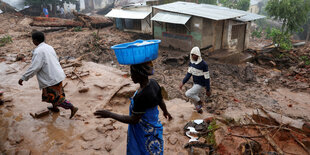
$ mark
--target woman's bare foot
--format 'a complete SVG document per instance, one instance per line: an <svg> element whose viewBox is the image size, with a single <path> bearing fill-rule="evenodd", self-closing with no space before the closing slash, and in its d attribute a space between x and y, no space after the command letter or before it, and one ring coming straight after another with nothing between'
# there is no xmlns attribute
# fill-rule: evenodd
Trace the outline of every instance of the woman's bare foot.
<svg viewBox="0 0 310 155"><path fill-rule="evenodd" d="M78 110L78 108L77 107L73 107L71 110L70 120L74 115L75 115Z"/></svg>

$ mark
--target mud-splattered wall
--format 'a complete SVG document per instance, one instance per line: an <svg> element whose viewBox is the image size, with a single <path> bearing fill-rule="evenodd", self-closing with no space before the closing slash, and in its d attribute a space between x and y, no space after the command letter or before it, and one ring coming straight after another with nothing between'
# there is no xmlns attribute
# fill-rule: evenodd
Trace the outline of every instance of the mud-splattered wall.
<svg viewBox="0 0 310 155"><path fill-rule="evenodd" d="M250 23L241 22L237 22L232 20L225 20L217 21L205 18L198 17L193 15L188 22L184 25L159 22L153 22L154 26L153 31L154 38L162 40L161 46L167 47L171 47L185 51L189 51L192 47L197 46L203 48L210 45L214 46L208 51L212 51L220 49L230 49L238 51L242 51L247 48L249 40L250 30ZM155 9L153 11L153 16L157 13L166 11Z"/></svg>

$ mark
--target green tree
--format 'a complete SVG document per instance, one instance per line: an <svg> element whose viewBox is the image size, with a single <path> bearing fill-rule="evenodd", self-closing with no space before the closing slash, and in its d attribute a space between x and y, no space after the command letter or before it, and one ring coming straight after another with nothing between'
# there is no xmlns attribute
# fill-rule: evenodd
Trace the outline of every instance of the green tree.
<svg viewBox="0 0 310 155"><path fill-rule="evenodd" d="M302 30L302 26L307 20L308 16L307 16L310 10L310 0L269 0L265 9L270 17L283 23L281 29L282 33L288 34L289 33L300 31Z"/></svg>
<svg viewBox="0 0 310 155"><path fill-rule="evenodd" d="M235 9L244 10L245 11L249 10L250 4L250 0L239 0L236 5Z"/></svg>
<svg viewBox="0 0 310 155"><path fill-rule="evenodd" d="M245 11L249 10L250 4L250 0L219 0L219 1L223 6L234 9L243 10Z"/></svg>
<svg viewBox="0 0 310 155"><path fill-rule="evenodd" d="M200 0L197 2L201 3L210 4L217 5L217 0Z"/></svg>

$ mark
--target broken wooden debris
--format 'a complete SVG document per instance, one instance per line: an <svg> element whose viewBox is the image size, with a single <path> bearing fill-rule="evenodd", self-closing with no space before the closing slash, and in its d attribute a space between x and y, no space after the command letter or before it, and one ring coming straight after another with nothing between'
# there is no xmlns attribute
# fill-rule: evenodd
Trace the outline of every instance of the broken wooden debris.
<svg viewBox="0 0 310 155"><path fill-rule="evenodd" d="M12 71L8 70L7 72L6 70L6 75L11 74L17 73L19 71Z"/></svg>
<svg viewBox="0 0 310 155"><path fill-rule="evenodd" d="M73 70L72 73L75 74L76 78L77 77L84 85L85 83L81 77ZM89 75L88 73L87 75ZM72 80L72 77L71 78Z"/></svg>
<svg viewBox="0 0 310 155"><path fill-rule="evenodd" d="M124 87L130 85L130 83L126 83L124 84L123 84L119 86L114 89L115 90L114 93L113 92L111 96L109 96L109 98L105 105L108 105L116 94Z"/></svg>
<svg viewBox="0 0 310 155"><path fill-rule="evenodd" d="M86 72L71 72L75 74L74 76L71 76L72 81L73 80L81 77L88 76L89 75L89 71L84 71ZM83 83L85 83L84 81Z"/></svg>
<svg viewBox="0 0 310 155"><path fill-rule="evenodd" d="M37 112L33 114L34 113L30 113L30 115L34 118L40 118L45 116L49 114L50 111L48 109L44 109L42 110Z"/></svg>
<svg viewBox="0 0 310 155"><path fill-rule="evenodd" d="M293 138L305 151L310 155L310 150L300 141L298 139L293 133L290 133L291 137L293 137Z"/></svg>
<svg viewBox="0 0 310 155"><path fill-rule="evenodd" d="M76 17L76 19L74 20L70 19L66 19L50 17L49 18L43 17L34 17L32 22L30 24L31 26L50 27L82 27L97 28L101 28L114 25L113 24L113 22L104 17L93 17L81 14L74 12L74 14Z"/></svg>
<svg viewBox="0 0 310 155"><path fill-rule="evenodd" d="M81 67L82 65L83 64L79 61L75 61L71 62L67 62L67 63L68 64L64 64L63 63L62 68L75 67ZM66 63L66 62L62 62L65 63Z"/></svg>
<svg viewBox="0 0 310 155"><path fill-rule="evenodd" d="M66 87L68 83L66 82L63 86L64 89Z"/></svg>
<svg viewBox="0 0 310 155"><path fill-rule="evenodd" d="M258 116L261 118L266 118L270 120L271 123L272 121L274 125L280 126L282 124L288 125L287 127L291 129L292 130L299 132L303 132L303 133L307 134L307 131L304 131L303 129L303 125L306 123L300 120L297 120L290 118L286 116L269 111L268 111L261 107L259 110L254 111L253 116L253 117L255 121L255 117ZM308 132L309 134L310 134L310 132Z"/></svg>
<svg viewBox="0 0 310 155"><path fill-rule="evenodd" d="M94 86L100 88L100 89L104 89L108 86L106 85L94 84Z"/></svg>
<svg viewBox="0 0 310 155"><path fill-rule="evenodd" d="M32 23L31 21L30 26L34 26L47 27L76 27L81 26L81 28L84 24L81 22L68 19L57 18L51 17L48 18L44 17L34 17Z"/></svg>
<svg viewBox="0 0 310 155"><path fill-rule="evenodd" d="M257 130L262 134L260 135L264 135L265 138L268 142L274 149L275 150L279 153L279 154L284 155L284 152L282 150L275 142L268 134L270 133L266 131L262 128L258 126L255 126ZM247 117L251 124L252 123L258 123L251 117Z"/></svg>

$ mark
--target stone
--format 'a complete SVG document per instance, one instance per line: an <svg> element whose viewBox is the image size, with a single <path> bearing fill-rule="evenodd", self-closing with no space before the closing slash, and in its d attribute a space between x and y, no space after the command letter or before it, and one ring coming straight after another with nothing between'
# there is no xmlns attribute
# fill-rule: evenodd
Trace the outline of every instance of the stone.
<svg viewBox="0 0 310 155"><path fill-rule="evenodd" d="M80 92L78 93L85 93L89 91L89 87L85 86L81 87L80 87L78 91Z"/></svg>
<svg viewBox="0 0 310 155"><path fill-rule="evenodd" d="M90 131L85 133L81 136L84 141L92 141L96 139L97 137L97 135L95 131Z"/></svg>
<svg viewBox="0 0 310 155"><path fill-rule="evenodd" d="M170 144L175 145L176 144L178 140L177 136L173 135L172 135L170 136L169 136L168 140Z"/></svg>

